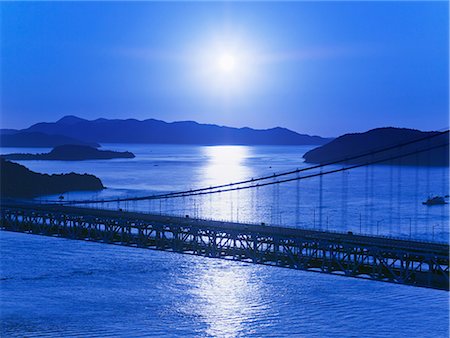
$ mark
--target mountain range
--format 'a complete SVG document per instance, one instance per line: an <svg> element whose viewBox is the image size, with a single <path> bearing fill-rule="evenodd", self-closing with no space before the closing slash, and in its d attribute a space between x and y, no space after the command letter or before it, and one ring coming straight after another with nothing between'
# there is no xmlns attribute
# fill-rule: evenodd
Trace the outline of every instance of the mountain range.
<svg viewBox="0 0 450 338"><path fill-rule="evenodd" d="M18 130L3 130L2 137L14 135L20 135L33 133L70 138L79 142L76 144L120 143L169 144L233 145L321 145L331 140L331 139L297 133L288 129L278 127L270 129L261 130L249 128L237 128L207 124L202 124L191 121L169 122L153 119L142 120L130 119L104 119L88 120L73 116L66 116L55 122L44 122L35 124L26 129ZM55 146L59 144L51 144Z"/></svg>
<svg viewBox="0 0 450 338"><path fill-rule="evenodd" d="M0 145L3 147L27 147L31 148L38 147L53 147L68 144L87 146L95 147L96 148L100 146L98 143L86 142L70 137L59 135L49 135L44 133L38 132L23 132L18 130L4 129L0 131Z"/></svg>

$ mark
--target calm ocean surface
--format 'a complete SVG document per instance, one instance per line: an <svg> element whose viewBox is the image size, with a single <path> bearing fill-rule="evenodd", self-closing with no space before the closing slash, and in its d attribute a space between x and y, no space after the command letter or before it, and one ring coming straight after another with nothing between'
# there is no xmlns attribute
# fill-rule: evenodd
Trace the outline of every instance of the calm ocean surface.
<svg viewBox="0 0 450 338"><path fill-rule="evenodd" d="M247 190L237 191L193 198L180 198L162 201L149 201L96 204L91 207L123 209L166 214L189 215L194 217L289 226L392 236L425 240L449 242L449 205L428 207L421 204L430 196L449 194L448 177L449 169L440 167L434 168L391 166L378 165L324 176L322 180L322 204L320 197L320 179L316 178ZM101 192L65 193L65 200L141 196L206 187L238 181L309 166L303 163L302 155L314 146L193 146L167 145L130 145L108 144L102 148L116 150L131 150L137 158L72 162L68 161L18 161L34 171L48 173L88 172L100 177L107 189ZM46 152L51 149L2 148L2 153L19 152ZM40 198L58 200L59 195ZM328 169L335 169L340 167L332 166Z"/></svg>
<svg viewBox="0 0 450 338"><path fill-rule="evenodd" d="M1 276L1 336L83 336L156 336L205 336L228 337L243 336L298 337L448 337L448 292L306 272L133 248L5 232L0 232ZM448 168L431 168L378 166L373 168L334 174L323 178L283 184L279 188L269 187L199 198L195 200L183 199L165 202L105 203L96 207L103 207L177 214L207 218L230 219L243 222L263 222L275 224L416 238L424 240L448 241L448 206L425 207L421 204L430 195L448 195ZM85 172L97 175L108 188L100 193L67 193L65 199L122 197L160 193L215 185L303 167L302 154L313 147L221 147L146 145L104 145L105 149L134 151L137 158L130 160L68 162L52 161L20 161L34 171L50 173ZM1 153L20 152L44 152L49 149L23 149L3 148ZM319 193L321 183L323 188L321 200Z"/></svg>

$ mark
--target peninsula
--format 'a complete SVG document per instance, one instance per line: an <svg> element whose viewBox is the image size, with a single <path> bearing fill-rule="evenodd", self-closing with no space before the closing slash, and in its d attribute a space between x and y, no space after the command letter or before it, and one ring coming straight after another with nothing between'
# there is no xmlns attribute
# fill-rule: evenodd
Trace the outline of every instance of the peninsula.
<svg viewBox="0 0 450 338"><path fill-rule="evenodd" d="M48 175L34 172L22 165L1 159L0 160L0 169L1 197L26 198L34 197L42 195L47 195L64 193L68 191L93 191L105 189L100 179L93 175L72 173L66 174L56 174Z"/></svg>
<svg viewBox="0 0 450 338"><path fill-rule="evenodd" d="M408 165L431 166L449 166L449 135L434 131L426 132L412 129L388 127L373 129L363 133L358 133L346 134L335 139L327 144L316 148L304 154L305 163L324 163L347 159L341 163L360 164L376 161L381 161L386 158L395 157L401 154L413 154L392 160L381 162L383 164ZM395 145L405 143L403 147L377 153L376 151ZM434 149L422 152L419 151L430 148ZM416 142L411 141L425 139L424 141ZM375 152L375 153L365 156L359 156Z"/></svg>

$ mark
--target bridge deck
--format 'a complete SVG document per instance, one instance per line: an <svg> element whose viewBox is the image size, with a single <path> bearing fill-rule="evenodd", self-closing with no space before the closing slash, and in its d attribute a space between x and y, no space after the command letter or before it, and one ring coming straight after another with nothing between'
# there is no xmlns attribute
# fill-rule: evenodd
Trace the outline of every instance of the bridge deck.
<svg viewBox="0 0 450 338"><path fill-rule="evenodd" d="M133 212L75 207L56 205L2 203L1 208L1 229L28 232L136 246L196 254L211 257L238 259L257 263L330 273L343 273L348 276L359 277L364 276L373 279L449 290L449 245L445 243L434 243L400 239L275 226L226 222Z"/></svg>
<svg viewBox="0 0 450 338"><path fill-rule="evenodd" d="M198 219L192 218L124 211L75 207L70 206L33 204L31 205L21 205L20 208L55 212L85 216L118 219L137 220L169 224L176 224L180 226L185 226L201 228L208 228L220 230L231 230L245 232L250 230L254 233L292 237L304 237L319 238L332 241L342 241L342 242L392 248L412 250L418 252L435 253L440 255L449 253L450 248L449 244L444 243L392 238L381 236L374 236L354 234L288 227L268 225L262 225L247 223L240 223L225 221L219 221ZM4 208L9 205L3 205Z"/></svg>

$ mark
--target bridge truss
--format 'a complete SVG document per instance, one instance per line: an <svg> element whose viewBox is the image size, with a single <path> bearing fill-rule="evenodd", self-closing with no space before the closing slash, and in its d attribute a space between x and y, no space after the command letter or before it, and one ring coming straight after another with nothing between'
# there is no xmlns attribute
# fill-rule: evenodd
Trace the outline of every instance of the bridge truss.
<svg viewBox="0 0 450 338"><path fill-rule="evenodd" d="M268 265L354 277L447 290L449 289L449 246L445 244L420 242L358 235L260 225L223 222L116 211L56 206L25 206L2 205L1 228L5 230L130 246L168 251Z"/></svg>

